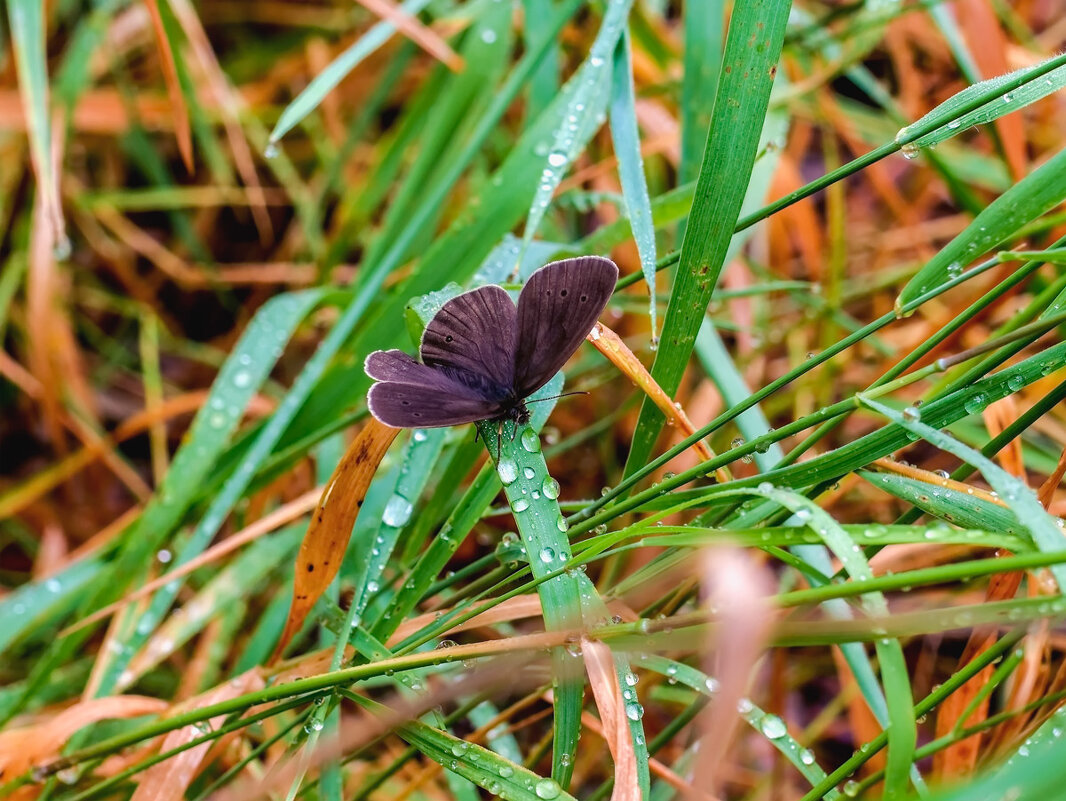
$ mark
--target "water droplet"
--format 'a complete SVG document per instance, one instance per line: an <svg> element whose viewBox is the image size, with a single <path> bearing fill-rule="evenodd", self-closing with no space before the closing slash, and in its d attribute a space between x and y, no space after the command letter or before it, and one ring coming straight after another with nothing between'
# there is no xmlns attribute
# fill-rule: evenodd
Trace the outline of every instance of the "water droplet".
<svg viewBox="0 0 1066 801"><path fill-rule="evenodd" d="M964 410L969 414L976 414L983 410L987 402L986 396L982 393L978 393L964 401Z"/></svg>
<svg viewBox="0 0 1066 801"><path fill-rule="evenodd" d="M561 789L555 781L549 778L539 780L535 786L535 792L538 798L549 801L558 797L561 793Z"/></svg>
<svg viewBox="0 0 1066 801"><path fill-rule="evenodd" d="M319 732L324 729L324 722L316 717L312 717L307 723L304 728L307 733Z"/></svg>
<svg viewBox="0 0 1066 801"><path fill-rule="evenodd" d="M241 370L233 375L233 382L236 387L241 388L247 387L251 383L252 377L250 372L246 370Z"/></svg>
<svg viewBox="0 0 1066 801"><path fill-rule="evenodd" d="M387 525L393 527L400 527L407 523L411 516L413 507L410 501L398 494L394 494L386 504L385 508L382 515L382 521Z"/></svg>
<svg viewBox="0 0 1066 801"><path fill-rule="evenodd" d="M527 480L531 480L535 478L536 472L533 467L525 467L523 470L523 475Z"/></svg>
<svg viewBox="0 0 1066 801"><path fill-rule="evenodd" d="M492 44L496 42L497 38L496 32L490 29L487 29L481 32L481 40L486 44Z"/></svg>
<svg viewBox="0 0 1066 801"><path fill-rule="evenodd" d="M910 422L918 422L921 418L921 413L919 409L913 406L908 406L903 409L902 414L903 419Z"/></svg>
<svg viewBox="0 0 1066 801"><path fill-rule="evenodd" d="M425 442L428 438L428 434L425 430L421 429L417 429L413 431L412 437L413 441L418 442Z"/></svg>
<svg viewBox="0 0 1066 801"><path fill-rule="evenodd" d="M567 162L567 158L565 153L557 151L553 151L548 156L548 164L552 167L557 169L563 167Z"/></svg>
<svg viewBox="0 0 1066 801"><path fill-rule="evenodd" d="M625 709L627 718L634 721L640 720L644 714L644 709L641 704L635 702L626 704Z"/></svg>
<svg viewBox="0 0 1066 801"><path fill-rule="evenodd" d="M712 694L717 692L720 688L720 684L718 680L712 677L708 677L704 682L704 686L707 693Z"/></svg>
<svg viewBox="0 0 1066 801"><path fill-rule="evenodd" d="M1021 389L1026 386L1025 378L1019 374L1014 374L1007 379L1007 387L1013 392L1019 391Z"/></svg>
<svg viewBox="0 0 1066 801"><path fill-rule="evenodd" d="M537 433L531 429L527 428L521 433L521 443L524 449L528 452L534 453L540 451L540 442Z"/></svg>
<svg viewBox="0 0 1066 801"><path fill-rule="evenodd" d="M455 641L448 639L442 639L437 646L437 650L451 648L457 645Z"/></svg>
<svg viewBox="0 0 1066 801"><path fill-rule="evenodd" d="M513 512L518 513L523 512L529 508L529 501L524 498L517 498L512 501L510 505Z"/></svg>
<svg viewBox="0 0 1066 801"><path fill-rule="evenodd" d="M913 142L902 145L901 150L904 157L909 160L915 159L919 154L920 148Z"/></svg>
<svg viewBox="0 0 1066 801"><path fill-rule="evenodd" d="M601 326L598 322L592 329L588 335L589 339L594 342L599 340L602 335L602 330Z"/></svg>
<svg viewBox="0 0 1066 801"><path fill-rule="evenodd" d="M545 497L553 500L558 498L560 493L560 485L553 477L547 476L544 481L541 488Z"/></svg>
<svg viewBox="0 0 1066 801"><path fill-rule="evenodd" d="M952 130L958 129L961 125L961 120L957 119L953 119L947 123L947 127Z"/></svg>
<svg viewBox="0 0 1066 801"><path fill-rule="evenodd" d="M500 458L499 462L497 466L497 471L501 481L506 486L510 485L518 478L518 467L516 463L512 458L504 456Z"/></svg>
<svg viewBox="0 0 1066 801"><path fill-rule="evenodd" d="M72 785L76 783L80 777L80 773L78 767L70 767L58 771L56 775L58 780L62 783L68 785Z"/></svg>
<svg viewBox="0 0 1066 801"><path fill-rule="evenodd" d="M504 778L508 778L512 776L514 772L513 768L507 765L504 765L499 768L499 775Z"/></svg>
<svg viewBox="0 0 1066 801"><path fill-rule="evenodd" d="M566 519L560 514L557 519L556 524L557 529L561 532L565 533L569 529L569 525Z"/></svg>
<svg viewBox="0 0 1066 801"><path fill-rule="evenodd" d="M843 793L846 797L853 798L858 795L859 787L858 783L852 780L847 782L842 789Z"/></svg>
<svg viewBox="0 0 1066 801"><path fill-rule="evenodd" d="M469 749L469 745L465 742L460 741L455 743L451 747L451 752L455 757L463 756Z"/></svg>
<svg viewBox="0 0 1066 801"><path fill-rule="evenodd" d="M159 562L165 564L169 563L172 559L172 553L167 549L162 549L156 553L156 557Z"/></svg>
<svg viewBox="0 0 1066 801"><path fill-rule="evenodd" d="M731 449L739 448L745 444L744 438L738 437L732 440L730 444Z"/></svg>
<svg viewBox="0 0 1066 801"><path fill-rule="evenodd" d="M540 550L539 555L541 562L546 563L552 562L556 556L555 551L550 547L545 546Z"/></svg>
<svg viewBox="0 0 1066 801"><path fill-rule="evenodd" d="M762 719L760 723L760 729L765 736L770 739L779 739L787 734L787 729L781 718L776 715L770 714L766 714Z"/></svg>
<svg viewBox="0 0 1066 801"><path fill-rule="evenodd" d="M263 156L267 159L273 159L278 156L279 152L276 142L270 141L264 150Z"/></svg>
<svg viewBox="0 0 1066 801"><path fill-rule="evenodd" d="M815 761L815 754L809 749L804 749L800 751L799 758L803 765L812 765Z"/></svg>

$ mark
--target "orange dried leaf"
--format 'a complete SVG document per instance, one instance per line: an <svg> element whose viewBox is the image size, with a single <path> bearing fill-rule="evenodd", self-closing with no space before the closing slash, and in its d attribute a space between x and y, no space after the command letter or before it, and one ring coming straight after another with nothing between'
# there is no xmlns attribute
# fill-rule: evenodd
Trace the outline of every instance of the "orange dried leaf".
<svg viewBox="0 0 1066 801"><path fill-rule="evenodd" d="M670 422L674 423L687 437L697 430L685 413L658 384L640 361L616 333L602 322L598 322L586 339L620 370L629 377L655 404ZM714 457L714 453L702 440L692 446L697 452L702 460L707 461ZM730 480L728 475L721 470L717 473L719 481L724 482Z"/></svg>
<svg viewBox="0 0 1066 801"><path fill-rule="evenodd" d="M355 438L342 458L326 486L297 555L293 601L287 621L272 661L278 658L319 598L326 590L339 569L357 516L378 465L399 431L372 418Z"/></svg>
<svg viewBox="0 0 1066 801"><path fill-rule="evenodd" d="M151 18L159 52L159 57L165 85L174 111L175 135L182 160L188 172L192 173L194 169L190 120L188 111L178 78L170 42L167 36L157 0L144 0Z"/></svg>
<svg viewBox="0 0 1066 801"><path fill-rule="evenodd" d="M604 737L614 762L614 787L611 801L640 801L636 759L630 735L628 720L610 648L601 642L584 639L582 643L582 651L593 694L600 717Z"/></svg>
<svg viewBox="0 0 1066 801"><path fill-rule="evenodd" d="M130 801L177 801L183 798L186 790L198 771L204 758L212 745L212 741L206 741L159 763L145 771ZM202 694L182 706L187 709L194 709L213 705L262 688L264 683L257 670L253 669ZM202 736L203 728L196 725L189 725L173 731L166 735L161 746L161 751L166 752L184 745ZM223 714L210 719L208 723L212 729L222 724L227 716Z"/></svg>
<svg viewBox="0 0 1066 801"><path fill-rule="evenodd" d="M15 729L0 733L0 781L6 781L24 773L36 765L41 765L57 757L62 746L78 731L88 725L107 719L127 718L160 713L168 709L168 704L162 700L140 696L129 695L104 697L77 703L53 716L34 725Z"/></svg>

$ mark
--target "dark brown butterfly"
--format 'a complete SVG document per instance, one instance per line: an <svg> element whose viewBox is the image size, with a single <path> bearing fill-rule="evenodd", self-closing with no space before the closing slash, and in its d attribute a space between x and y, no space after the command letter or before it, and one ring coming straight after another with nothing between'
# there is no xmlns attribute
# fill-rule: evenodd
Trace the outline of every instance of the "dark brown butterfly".
<svg viewBox="0 0 1066 801"><path fill-rule="evenodd" d="M368 394L368 409L377 420L392 427L440 427L490 419L529 422L526 398L546 384L562 367L593 327L612 293L619 273L613 261L600 257L580 257L550 263L534 272L521 291L516 307L505 290L492 284L459 295L446 302L427 325L420 344L421 363L400 350L377 351L366 357L365 372L377 381Z"/></svg>

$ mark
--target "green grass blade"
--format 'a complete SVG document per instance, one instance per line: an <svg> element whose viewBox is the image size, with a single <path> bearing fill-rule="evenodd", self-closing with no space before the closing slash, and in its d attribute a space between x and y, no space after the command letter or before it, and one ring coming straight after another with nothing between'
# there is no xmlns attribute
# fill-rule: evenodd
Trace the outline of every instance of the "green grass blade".
<svg viewBox="0 0 1066 801"><path fill-rule="evenodd" d="M683 244L675 282L664 323L662 342L651 371L658 384L671 396L676 391L727 252L750 179L780 53L790 3L758 0L734 7L727 39L723 71L718 84L713 118ZM625 470L627 476L644 465L666 418L651 401L644 400Z"/></svg>

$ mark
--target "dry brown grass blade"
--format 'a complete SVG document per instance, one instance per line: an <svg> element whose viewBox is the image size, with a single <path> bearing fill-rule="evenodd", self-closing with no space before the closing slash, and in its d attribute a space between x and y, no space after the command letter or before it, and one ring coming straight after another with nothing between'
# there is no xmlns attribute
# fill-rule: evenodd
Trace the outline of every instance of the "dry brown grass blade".
<svg viewBox="0 0 1066 801"><path fill-rule="evenodd" d="M134 717L149 714L162 713L170 705L162 700L140 696L110 696L77 703L53 715L41 717L40 721L30 726L16 728L0 733L0 781L5 781L24 773L36 765L42 765L58 757L60 749L72 735L86 726L102 720Z"/></svg>
<svg viewBox="0 0 1066 801"><path fill-rule="evenodd" d="M271 661L275 661L281 654L291 638L299 629L316 601L328 587L339 569L351 535L352 528L378 465L399 431L371 418L357 435L338 464L322 495L296 558L293 600L285 627Z"/></svg>
<svg viewBox="0 0 1066 801"><path fill-rule="evenodd" d="M186 169L190 174L194 172L191 127L188 110L178 78L171 46L167 36L157 0L143 0L150 14L159 54L159 59L166 89L174 111L175 135L180 155Z"/></svg>
<svg viewBox="0 0 1066 801"><path fill-rule="evenodd" d="M991 437L996 437L1018 417L1017 406L1013 396L1008 396L986 407L982 415ZM1012 475L1025 480L1026 475L1020 437L1015 437L1007 446L998 453L997 458L1004 470Z"/></svg>
<svg viewBox="0 0 1066 801"><path fill-rule="evenodd" d="M984 720L988 713L988 699L981 702L963 722L959 718L986 685L996 666L988 666L972 678L943 702L937 710L936 737L947 734L957 727L973 725ZM937 776L944 779L969 775L976 768L984 735L975 734L936 753L934 757L934 771ZM985 597L988 602L1007 600L1013 597L1021 583L1022 573L1015 572L992 575ZM983 628L972 632L958 663L960 669L994 644L997 638L996 633Z"/></svg>
<svg viewBox="0 0 1066 801"><path fill-rule="evenodd" d="M455 73L464 69L465 62L447 43L430 28L422 24L419 20L388 0L356 0L372 13L391 22L396 29L432 56L443 63Z"/></svg>
<svg viewBox="0 0 1066 801"><path fill-rule="evenodd" d="M1047 508L1051 507L1057 489L1066 473L1066 448L1064 448L1060 455L1056 468L1044 483L1040 487L1038 491L1038 497L1042 504Z"/></svg>
<svg viewBox="0 0 1066 801"><path fill-rule="evenodd" d="M696 428L680 406L672 400L658 384L637 357L613 330L599 321L586 339L620 370L632 380L655 404L666 417L669 425L675 425L687 436L695 432ZM692 446L703 461L714 458L714 453L702 440ZM730 480L728 473L720 469L716 474L721 483Z"/></svg>
<svg viewBox="0 0 1066 801"><path fill-rule="evenodd" d="M200 768L203 759L213 744L209 741L189 748L147 769L142 775L130 801L178 801L183 798L186 790ZM264 683L257 670L253 670L225 682L182 705L182 709L194 709L222 702L262 688ZM165 752L185 745L203 735L203 726L189 725L171 732L162 740L161 751ZM207 725L214 728L222 724L227 716L220 715L207 721Z"/></svg>
<svg viewBox="0 0 1066 801"><path fill-rule="evenodd" d="M1007 73L1012 69L1008 56L1008 40L1000 24L996 10L989 0L956 0L954 15L984 80ZM1027 138L1022 115L1010 114L998 118L993 123L999 135L1005 157L1013 180L1018 181L1025 176L1027 159Z"/></svg>
<svg viewBox="0 0 1066 801"><path fill-rule="evenodd" d="M697 719L701 733L700 758L694 770L693 785L700 790L714 795L721 780L727 751L739 723L738 704L748 692L754 668L767 644L773 623L773 615L767 599L775 592L772 578L744 551L727 546L705 550L701 555L701 580L705 605L715 610L718 622L714 655L708 655L706 672L718 680L719 690Z"/></svg>
<svg viewBox="0 0 1066 801"><path fill-rule="evenodd" d="M582 650L587 673L599 715L604 737L614 763L614 784L611 801L640 801L640 794L636 759L630 735L628 721L611 649L601 642L582 639Z"/></svg>

